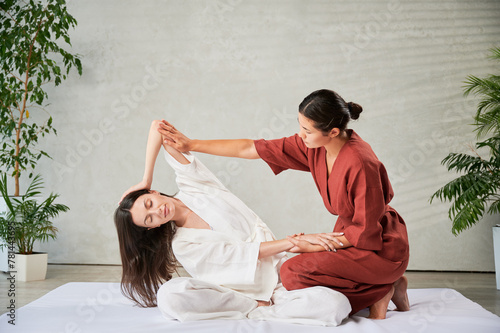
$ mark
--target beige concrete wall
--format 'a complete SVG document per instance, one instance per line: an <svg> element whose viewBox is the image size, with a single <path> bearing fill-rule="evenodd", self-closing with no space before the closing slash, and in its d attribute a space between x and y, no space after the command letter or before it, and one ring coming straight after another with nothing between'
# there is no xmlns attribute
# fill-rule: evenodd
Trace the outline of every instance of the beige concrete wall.
<svg viewBox="0 0 500 333"><path fill-rule="evenodd" d="M55 221L60 230L58 239L41 247L50 252L49 263L120 263L112 215L122 191L141 179L147 131L152 119L166 118L188 135L197 138L277 138L295 133L298 129L296 114L299 102L313 90L324 88L336 90L347 100L361 104L365 109L359 120L350 124L373 148L388 169L396 195L392 204L407 221L411 245L411 269L493 271L491 227L499 217L492 217L458 237L452 236L447 218L448 204L429 204L430 195L452 177L439 162L451 151L466 151L473 138L469 124L475 107L474 100L462 97L463 82L469 73L480 76L498 71L498 66L486 59L489 49L497 44L500 33L500 2L496 1L315 1L96 1L70 1L69 10L78 19L78 27L72 34L73 50L82 55L83 76L72 75L63 85L49 92L50 110L59 135L45 140L43 144L54 159L42 161L40 168L51 190L61 194L60 200L72 209ZM291 233L330 231L336 220L325 211L310 174L290 171L275 177L263 162L201 156L202 160L281 237ZM172 193L176 191L171 170L163 161L159 161L153 187Z"/></svg>

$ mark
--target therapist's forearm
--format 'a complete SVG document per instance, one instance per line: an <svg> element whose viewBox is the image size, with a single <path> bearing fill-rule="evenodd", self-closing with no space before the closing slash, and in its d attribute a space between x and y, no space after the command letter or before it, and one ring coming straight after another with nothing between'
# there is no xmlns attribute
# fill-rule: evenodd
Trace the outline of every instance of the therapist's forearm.
<svg viewBox="0 0 500 333"><path fill-rule="evenodd" d="M290 250L294 245L289 241L286 239L281 239L283 240L269 241L260 243L259 254L259 259L267 257L286 251Z"/></svg>
<svg viewBox="0 0 500 333"><path fill-rule="evenodd" d="M334 243L336 249L341 249L353 246L347 239L345 236L338 236L340 237L336 237L342 244L342 245Z"/></svg>
<svg viewBox="0 0 500 333"><path fill-rule="evenodd" d="M195 139L190 141L190 150L193 151L214 155L230 157L235 157L249 159L258 159L260 158L255 147L253 140L249 139L221 140L197 140Z"/></svg>

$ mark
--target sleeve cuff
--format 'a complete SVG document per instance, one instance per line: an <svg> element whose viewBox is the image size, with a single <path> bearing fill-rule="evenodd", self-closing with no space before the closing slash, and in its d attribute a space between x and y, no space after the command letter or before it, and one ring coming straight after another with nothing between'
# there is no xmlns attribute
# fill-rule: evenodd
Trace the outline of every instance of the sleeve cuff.
<svg viewBox="0 0 500 333"><path fill-rule="evenodd" d="M194 156L190 153L182 153L184 156L189 162L188 164L183 164L179 162L166 151L164 149L164 155L165 159L171 167L175 170L179 170L186 171L192 169L194 166Z"/></svg>
<svg viewBox="0 0 500 333"><path fill-rule="evenodd" d="M254 140L254 144L258 154L260 158L266 162L269 166L275 175L277 175L286 169L271 162L273 155L271 151L271 150L265 148L268 144L265 139L260 139L258 140Z"/></svg>

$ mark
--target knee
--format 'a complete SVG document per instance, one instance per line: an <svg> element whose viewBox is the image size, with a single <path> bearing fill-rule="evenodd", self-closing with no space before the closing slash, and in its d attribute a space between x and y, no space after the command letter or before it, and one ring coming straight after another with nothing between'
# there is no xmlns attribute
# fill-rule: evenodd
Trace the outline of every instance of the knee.
<svg viewBox="0 0 500 333"><path fill-rule="evenodd" d="M157 305L162 314L167 318L172 319L180 319L179 315L183 312L185 306L189 306L188 304L184 304L182 295L186 288L189 282L186 278L179 277L170 280L164 283L159 289L157 293Z"/></svg>
<svg viewBox="0 0 500 333"><path fill-rule="evenodd" d="M280 268L280 273L281 281L288 280L288 279L290 272L290 267L289 267L291 259L289 259L283 263Z"/></svg>
<svg viewBox="0 0 500 333"><path fill-rule="evenodd" d="M300 275L298 274L297 263L294 256L294 258L289 259L283 263L280 269L280 273L281 281L284 287L288 290L300 289L304 287L299 286Z"/></svg>
<svg viewBox="0 0 500 333"><path fill-rule="evenodd" d="M186 288L188 284L189 283L188 278L182 277L177 277L172 279L171 279L163 284L159 289L157 293L157 297L174 295L186 289Z"/></svg>

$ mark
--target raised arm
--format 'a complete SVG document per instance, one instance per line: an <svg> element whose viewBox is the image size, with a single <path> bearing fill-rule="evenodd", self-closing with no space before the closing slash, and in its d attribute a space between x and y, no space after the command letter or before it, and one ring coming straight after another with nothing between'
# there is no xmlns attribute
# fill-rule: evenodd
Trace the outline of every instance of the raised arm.
<svg viewBox="0 0 500 333"><path fill-rule="evenodd" d="M139 183L129 188L128 190L124 192L120 201L130 192L143 189L150 189L153 180L154 166L160 150L163 145L169 154L182 164L189 164L189 161L184 156L184 155L174 148L163 144L164 140L158 130L160 121L155 119L151 124L148 136L146 149L145 166L143 178Z"/></svg>
<svg viewBox="0 0 500 333"><path fill-rule="evenodd" d="M143 182L151 186L153 178L154 166L160 150L162 144L169 154L176 159L179 163L184 164L189 164L189 162L184 156L184 155L174 148L167 145L163 144L162 134L158 131L161 121L157 120L154 120L151 125L148 137L147 147L146 149L145 168L143 178Z"/></svg>
<svg viewBox="0 0 500 333"><path fill-rule="evenodd" d="M249 139L221 140L196 140L190 139L180 132L172 125L168 121L162 120L159 125L159 132L165 137L164 144L174 148L180 152L192 151L221 156L245 158L246 159L256 159L260 158L255 147L253 140Z"/></svg>

